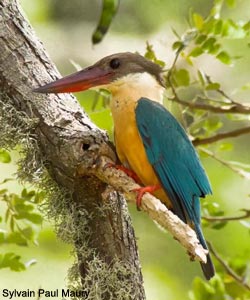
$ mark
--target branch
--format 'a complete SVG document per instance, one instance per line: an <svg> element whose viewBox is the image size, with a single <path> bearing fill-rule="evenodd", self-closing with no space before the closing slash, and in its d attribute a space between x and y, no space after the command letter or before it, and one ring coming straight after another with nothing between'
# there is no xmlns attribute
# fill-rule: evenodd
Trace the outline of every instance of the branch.
<svg viewBox="0 0 250 300"><path fill-rule="evenodd" d="M245 278L240 276L236 273L235 272L219 255L216 250L215 250L210 242L207 242L210 252L212 253L217 260L222 266L225 270L227 274L228 274L233 278L242 286L248 290L250 290L250 286L249 284L245 282Z"/></svg>
<svg viewBox="0 0 250 300"><path fill-rule="evenodd" d="M230 100L228 101L232 104L234 104L238 105L239 103L235 101L221 89L219 88L215 90L222 96L228 100ZM205 73L205 75L204 73L206 79L209 84L213 84L214 83L211 79L209 75Z"/></svg>
<svg viewBox="0 0 250 300"><path fill-rule="evenodd" d="M249 126L247 127L246 127L223 133L220 133L210 137L202 139L198 138L195 138L192 142L194 146L195 146L212 143L216 142L220 140L232 137L236 137L241 135L250 133L250 126Z"/></svg>
<svg viewBox="0 0 250 300"><path fill-rule="evenodd" d="M192 260L194 259L198 260L202 262L206 262L206 258L207 250L203 249L198 240L196 234L188 225L183 222L163 204L156 198L150 194L146 193L142 199L142 209L149 215L151 219L155 221L165 229L168 230L173 237L180 242L180 243L187 251L190 255ZM109 168L105 167L108 163L112 162L108 158L104 157L100 157L96 163L93 168L89 170L89 174L93 175L93 174L116 189L124 194L127 200L136 203L136 195L132 190L139 187L136 183L123 172L113 168ZM83 168L83 171L80 165L78 171L80 175L85 172Z"/></svg>
<svg viewBox="0 0 250 300"><path fill-rule="evenodd" d="M244 170L238 168L232 165L232 163L225 161L217 156L211 151L202 147L199 147L199 150L205 153L209 156L216 160L217 161L231 170L240 176L247 179L250 179L250 173Z"/></svg>
<svg viewBox="0 0 250 300"><path fill-rule="evenodd" d="M222 222L233 221L237 221L250 218L250 210L246 209L242 209L243 212L244 210L244 214L240 216L227 216L229 217L221 216L203 216L202 218L207 221L212 222L218 222L216 221Z"/></svg>
<svg viewBox="0 0 250 300"><path fill-rule="evenodd" d="M209 111L216 113L223 113L221 114L229 113L248 114L250 114L250 105L243 105L239 103L221 106L215 106L207 104L203 104L194 102L190 102L180 99L175 89L172 84L170 86L172 91L174 95L174 97L169 97L168 100L181 104L188 107L192 109L197 109Z"/></svg>
<svg viewBox="0 0 250 300"><path fill-rule="evenodd" d="M223 106L215 106L208 104L194 102L190 102L180 99L176 90L172 82L172 75L174 67L175 67L180 54L183 48L181 48L177 50L174 60L166 76L166 82L167 84L170 88L174 96L175 97L169 97L168 100L175 102L188 107L191 109L197 109L209 111L216 113L223 113L221 114L228 113L249 114L250 112L250 104L244 105L238 102L232 100L225 92L220 89L217 89L217 92L224 97L230 101L230 104L229 104L225 102ZM209 83L212 83L209 76L205 75L206 78Z"/></svg>

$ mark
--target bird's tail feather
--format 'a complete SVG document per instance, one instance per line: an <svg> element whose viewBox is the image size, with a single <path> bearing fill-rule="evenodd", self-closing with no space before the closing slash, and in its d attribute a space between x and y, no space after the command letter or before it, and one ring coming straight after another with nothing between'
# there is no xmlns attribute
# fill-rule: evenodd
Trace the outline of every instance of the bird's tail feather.
<svg viewBox="0 0 250 300"><path fill-rule="evenodd" d="M202 270L206 279L208 280L212 278L215 274L215 269L211 258L209 254L207 256L207 262L205 263L200 263L201 265ZM197 235L200 242L203 247L203 248L208 249L208 247L205 240L199 223L195 226L195 230Z"/></svg>

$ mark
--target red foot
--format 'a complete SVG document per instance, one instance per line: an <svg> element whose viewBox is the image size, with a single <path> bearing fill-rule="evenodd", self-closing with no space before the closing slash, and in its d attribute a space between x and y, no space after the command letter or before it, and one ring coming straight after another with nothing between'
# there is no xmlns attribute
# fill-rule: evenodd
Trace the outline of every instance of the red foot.
<svg viewBox="0 0 250 300"><path fill-rule="evenodd" d="M135 181L135 182L140 184L141 182L139 178L135 172L127 168L122 165L118 165L111 163L107 163L105 166L105 168L109 168L111 167L116 169L119 170L123 171L123 172Z"/></svg>
<svg viewBox="0 0 250 300"><path fill-rule="evenodd" d="M140 210L141 204L141 200L143 196L146 192L152 193L157 190L161 188L161 187L158 183L157 185L142 187L134 189L132 191L137 193L136 200L137 211L138 210Z"/></svg>

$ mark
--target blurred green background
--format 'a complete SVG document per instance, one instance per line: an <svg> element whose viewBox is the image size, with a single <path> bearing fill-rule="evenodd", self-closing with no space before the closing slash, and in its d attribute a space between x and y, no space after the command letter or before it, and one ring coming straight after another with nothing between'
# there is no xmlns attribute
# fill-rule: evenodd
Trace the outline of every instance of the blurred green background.
<svg viewBox="0 0 250 300"><path fill-rule="evenodd" d="M37 34L42 41L50 56L63 75L76 71L72 61L84 67L111 53L126 51L137 51L144 55L146 40L154 45L154 49L158 57L170 64L174 56L171 46L175 39L172 28L181 34L188 26L188 18L190 11L195 11L206 17L214 1L194 0L177 0L173 1L153 0L136 1L130 0L122 1L117 15L107 35L99 45L91 46L91 36L96 26L101 10L101 1L63 0L21 0L21 5ZM138 242L147 298L156 300L179 299L188 299L188 292L192 287L192 283L195 276L202 276L199 264L190 262L185 252L175 240L167 233L161 230L143 213L137 212L134 206L129 206ZM38 239L39 246L33 245L27 248L6 246L3 250L14 251L21 254L24 260L36 259L37 263L21 273L7 270L0 270L0 288L16 288L20 290L31 289L35 290L41 287L47 289L59 289L65 286L65 281L67 270L72 264L71 247L60 242L53 233L53 225L47 220L43 225ZM249 181L240 177L221 164L205 156L203 162L212 183L214 194L207 200L218 202L228 215L237 214L241 208L250 208L249 195ZM213 79L218 80L226 91L246 101L250 95L249 90L241 90L241 86L249 82L249 70L250 60L249 49L245 43L227 40L225 45L231 52L243 56L232 69L208 58L199 58L199 63L206 72L213 75ZM205 235L225 258L231 257L250 258L250 243L249 230L238 222L232 222L221 230L205 229ZM91 119L99 126L107 130L112 136L112 122L109 110L99 104L93 112L92 107L94 99L99 96L95 91L77 94L78 99L90 115ZM234 146L234 150L220 154L225 159L237 160L245 163L250 163L249 145L249 134L232 140ZM239 0L234 8L223 10L223 14L237 20L241 19L245 21L249 18L250 5L249 0ZM15 170L15 164L8 165L0 164L0 180L11 175ZM18 191L21 187L15 182L7 185L14 191ZM5 209L1 206L0 213ZM14 159L18 158L14 152Z"/></svg>

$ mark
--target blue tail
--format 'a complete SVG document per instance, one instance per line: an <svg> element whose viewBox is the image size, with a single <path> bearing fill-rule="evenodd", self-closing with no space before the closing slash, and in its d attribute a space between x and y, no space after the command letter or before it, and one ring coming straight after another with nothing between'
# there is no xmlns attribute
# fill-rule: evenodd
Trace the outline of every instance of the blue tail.
<svg viewBox="0 0 250 300"><path fill-rule="evenodd" d="M207 258L207 262L205 263L200 263L202 270L206 279L208 280L214 276L215 272L214 266L211 259L210 255L208 253ZM204 249L208 249L208 247L205 240L201 229L200 224L196 224L195 226L195 230L198 238L200 242Z"/></svg>

